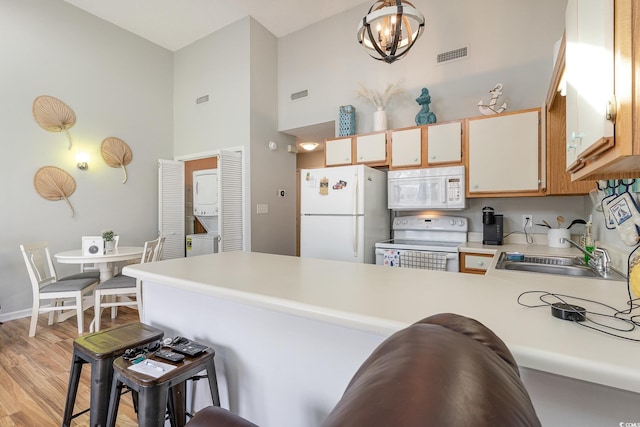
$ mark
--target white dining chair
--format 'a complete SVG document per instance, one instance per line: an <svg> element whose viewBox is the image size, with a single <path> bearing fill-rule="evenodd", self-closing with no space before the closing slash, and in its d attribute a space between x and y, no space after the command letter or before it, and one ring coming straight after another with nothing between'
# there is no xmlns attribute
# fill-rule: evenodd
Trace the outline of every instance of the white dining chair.
<svg viewBox="0 0 640 427"><path fill-rule="evenodd" d="M100 330L100 320L103 308L111 308L111 318L114 319L117 315L117 307L126 306L136 308L140 316L142 308L141 283L139 279L123 275L118 275L99 284L94 291L94 310L95 316L90 326L90 332L96 332ZM145 242L142 257L140 262L144 263L156 261L161 258L165 237L162 236L152 241Z"/></svg>
<svg viewBox="0 0 640 427"><path fill-rule="evenodd" d="M78 334L83 334L83 312L87 307L82 306L84 297L92 292L99 282L98 278L90 277L78 277L74 275L60 279L58 279L50 254L47 241L20 245L21 250L27 269L32 288L33 300L29 337L35 336L38 317L40 313L49 312L49 319L48 324L52 325L57 315L59 321L63 320L62 311L74 310L77 320ZM50 304L43 306L42 302L50 299Z"/></svg>

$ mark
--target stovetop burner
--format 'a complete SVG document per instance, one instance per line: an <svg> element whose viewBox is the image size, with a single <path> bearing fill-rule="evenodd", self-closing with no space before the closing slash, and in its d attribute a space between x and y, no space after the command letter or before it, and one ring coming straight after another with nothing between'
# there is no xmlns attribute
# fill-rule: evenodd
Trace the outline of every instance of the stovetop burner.
<svg viewBox="0 0 640 427"><path fill-rule="evenodd" d="M417 215L411 216L395 217L393 224L393 240L376 243L376 248L417 250L426 250L456 252L458 247L467 240L468 221L462 217L427 215Z"/></svg>

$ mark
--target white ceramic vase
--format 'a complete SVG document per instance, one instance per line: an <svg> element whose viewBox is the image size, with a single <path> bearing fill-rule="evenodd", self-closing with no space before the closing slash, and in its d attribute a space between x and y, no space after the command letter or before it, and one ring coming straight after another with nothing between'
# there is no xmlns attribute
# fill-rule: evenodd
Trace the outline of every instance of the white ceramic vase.
<svg viewBox="0 0 640 427"><path fill-rule="evenodd" d="M387 130L387 118L386 111L381 107L377 107L377 111L374 112L373 117L373 131L382 131Z"/></svg>

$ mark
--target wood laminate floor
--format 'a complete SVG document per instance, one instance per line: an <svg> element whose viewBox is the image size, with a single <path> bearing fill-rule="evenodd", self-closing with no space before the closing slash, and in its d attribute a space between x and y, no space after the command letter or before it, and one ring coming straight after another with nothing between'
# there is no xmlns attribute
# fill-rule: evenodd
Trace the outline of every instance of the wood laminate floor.
<svg viewBox="0 0 640 427"><path fill-rule="evenodd" d="M61 426L68 384L74 340L77 336L77 326L75 317L51 326L47 325L48 314L41 314L38 319L38 325L35 337L29 338L28 333L30 317L0 323L0 427L36 427ZM82 371L74 413L79 412L89 407L90 391L90 364L85 364ZM122 397L118 413L117 426L137 426L136 416L132 406L130 393ZM133 321L138 321L138 312L128 308L119 308L117 319L110 319L110 312L106 309L102 317L101 329ZM72 420L72 426L89 426L89 412ZM84 325L87 330L94 313L90 308L85 314Z"/></svg>

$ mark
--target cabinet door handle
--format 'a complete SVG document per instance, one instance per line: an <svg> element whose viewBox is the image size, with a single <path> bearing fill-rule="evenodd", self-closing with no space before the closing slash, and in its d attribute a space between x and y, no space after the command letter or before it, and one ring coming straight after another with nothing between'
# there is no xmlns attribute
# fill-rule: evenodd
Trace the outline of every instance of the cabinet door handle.
<svg viewBox="0 0 640 427"><path fill-rule="evenodd" d="M584 134L578 133L574 131L571 135L571 140L573 141L580 140L581 142L582 138L583 140Z"/></svg>
<svg viewBox="0 0 640 427"><path fill-rule="evenodd" d="M617 101L615 95L612 98L607 101L606 114L606 119L610 121L615 124L616 120L617 112Z"/></svg>

